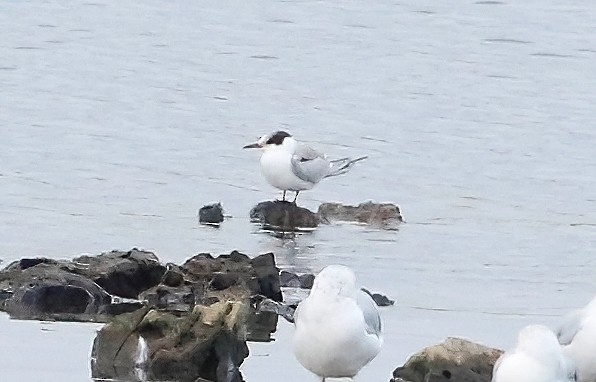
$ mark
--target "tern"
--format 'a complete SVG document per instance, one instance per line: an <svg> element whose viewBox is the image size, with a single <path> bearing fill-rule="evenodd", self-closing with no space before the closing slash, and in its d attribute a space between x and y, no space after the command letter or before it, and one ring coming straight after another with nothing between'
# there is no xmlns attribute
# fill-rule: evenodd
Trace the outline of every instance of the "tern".
<svg viewBox="0 0 596 382"><path fill-rule="evenodd" d="M294 314L295 330L293 341L293 350L298 361L307 369L319 377L323 382L328 378L352 378L379 353L383 342L381 331L381 321L377 307L370 295L356 286L356 277L351 269L342 265L329 265L316 276L309 296L299 304Z"/></svg>
<svg viewBox="0 0 596 382"><path fill-rule="evenodd" d="M282 201L285 200L287 190L295 192L294 204L300 191L308 190L325 178L344 174L357 162L367 158L366 156L354 159L350 158L345 158L334 160L329 160L326 155L296 140L288 133L284 131L278 131L261 137L254 143L246 145L243 149L258 148L263 150L260 161L262 173L269 184L283 191Z"/></svg>

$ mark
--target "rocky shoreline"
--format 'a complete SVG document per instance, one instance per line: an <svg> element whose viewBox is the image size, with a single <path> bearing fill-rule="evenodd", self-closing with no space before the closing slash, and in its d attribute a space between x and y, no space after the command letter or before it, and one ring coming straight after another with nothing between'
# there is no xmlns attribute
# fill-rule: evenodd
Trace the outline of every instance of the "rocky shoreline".
<svg viewBox="0 0 596 382"><path fill-rule="evenodd" d="M233 382L243 382L239 367L248 355L247 341L270 341L280 316L291 322L297 302L284 302L281 288L310 288L314 279L312 274L296 274L278 269L272 252L252 258L237 251L215 257L207 253L197 254L179 265L170 263L162 264L154 253L133 248L129 251L109 251L96 256L83 255L69 260L56 260L45 258L25 258L8 264L0 273L0 309L16 319L103 322L107 323L98 333L93 344L91 366L92 378L128 380L159 380ZM422 350L393 372L392 382L461 381L491 382L492 366L502 351L459 339L449 338L444 343ZM393 305L393 301L380 294L367 291L380 306Z"/></svg>
<svg viewBox="0 0 596 382"><path fill-rule="evenodd" d="M251 300L255 295L275 301L282 301L278 270L272 252L251 258L237 251L216 257L203 253L193 256L181 265L161 264L154 253L135 249L128 251L113 251L94 256L85 255L69 260L54 260L45 258L23 259L13 262L0 272L0 310L7 312L11 318L22 319L72 321L109 322L96 336L93 348L92 377L114 379L132 377L138 358L139 344L144 342L148 360L143 370L151 379L193 381L199 378L215 381L242 381L237 368L248 354L246 341L269 341L277 325L277 314L258 310Z"/></svg>

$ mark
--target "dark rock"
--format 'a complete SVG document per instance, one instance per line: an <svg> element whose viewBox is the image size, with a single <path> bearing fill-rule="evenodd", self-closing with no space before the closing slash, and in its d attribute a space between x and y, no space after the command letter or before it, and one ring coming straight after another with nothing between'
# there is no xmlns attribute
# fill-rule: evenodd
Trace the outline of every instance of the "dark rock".
<svg viewBox="0 0 596 382"><path fill-rule="evenodd" d="M136 355L138 347L139 336L137 328L140 323L148 312L148 308L143 308L131 313L121 315L115 318L101 329L94 340L91 355L91 369L93 378L111 378L122 377L123 380L134 379L134 366L136 362Z"/></svg>
<svg viewBox="0 0 596 382"><path fill-rule="evenodd" d="M410 357L404 365L394 370L393 377L390 382L406 381L411 382L437 382L441 381L474 382L490 382L492 378L492 372L494 364L504 351L491 348L464 339L448 337L443 343L426 348Z"/></svg>
<svg viewBox="0 0 596 382"><path fill-rule="evenodd" d="M395 301L390 299L386 296L378 293L373 293L368 290L364 288L361 288L363 291L370 295L372 299L373 299L377 306L381 306L381 307L394 305Z"/></svg>
<svg viewBox="0 0 596 382"><path fill-rule="evenodd" d="M300 288L307 289L311 289L314 283L315 276L312 274L303 274L298 276L300 283Z"/></svg>
<svg viewBox="0 0 596 382"><path fill-rule="evenodd" d="M317 215L305 208L299 207L294 203L286 201L265 201L259 203L250 210L250 218L252 222L260 223L264 228L285 231L293 231L303 229L311 229L317 227L318 223Z"/></svg>
<svg viewBox="0 0 596 382"><path fill-rule="evenodd" d="M221 203L216 203L214 204L206 205L202 207L199 211L199 222L205 224L212 224L217 225L224 221L223 209Z"/></svg>
<svg viewBox="0 0 596 382"><path fill-rule="evenodd" d="M145 306L159 309L176 314L187 314L200 305L210 305L218 302L237 301L247 303L252 296L262 295L281 302L282 297L279 280L279 270L271 253L258 256L253 259L237 251L215 258L209 254L200 254L190 258L182 267L174 264L160 265L153 253L134 250L127 252L114 251L96 256L82 256L71 261L48 260L16 262L0 272L0 309L8 312L11 316L26 319L46 319L86 321L107 321L112 316L130 312ZM266 340L275 329L277 317L253 312L254 317L248 320L249 335L259 340ZM114 294L109 294L104 287Z"/></svg>
<svg viewBox="0 0 596 382"><path fill-rule="evenodd" d="M146 305L139 301L132 301L128 302L113 303L108 305L103 306L100 310L100 314L104 314L110 316L115 316L126 313L130 313L142 308Z"/></svg>
<svg viewBox="0 0 596 382"><path fill-rule="evenodd" d="M180 267L174 264L168 263L166 266L166 270L161 281L164 285L172 287L177 287L183 284L184 280L184 276L182 271Z"/></svg>
<svg viewBox="0 0 596 382"><path fill-rule="evenodd" d="M2 307L4 305L4 301L12 297L13 293L11 290L8 290L0 289L0 307Z"/></svg>
<svg viewBox="0 0 596 382"><path fill-rule="evenodd" d="M129 379L134 376L139 338L143 338L147 345L146 375L152 380L174 380L184 382L191 382L202 379L217 382L243 382L238 368L248 354L247 344L242 338L245 328L247 316L247 306L239 302L227 302L204 306L196 306L193 311L178 316L167 312L142 309L133 313L119 316L102 328L95 339L92 352L92 377L108 379Z"/></svg>
<svg viewBox="0 0 596 382"><path fill-rule="evenodd" d="M274 300L281 301L283 297L281 293L279 277L279 269L276 267L274 253L267 253L258 256L251 260L251 261L259 287L258 293Z"/></svg>
<svg viewBox="0 0 596 382"><path fill-rule="evenodd" d="M191 285L185 285L177 287L172 287L161 284L141 293L140 299L146 302L149 307L153 308L164 309L170 311L191 311L194 307L197 301L194 290Z"/></svg>
<svg viewBox="0 0 596 382"><path fill-rule="evenodd" d="M379 226L383 227L394 226L399 223L403 222L399 206L391 203L374 203L369 201L356 206L346 206L339 203L324 203L319 206L317 213L320 220L324 222L328 222L336 220L343 221L350 221L369 224L375 226Z"/></svg>
<svg viewBox="0 0 596 382"><path fill-rule="evenodd" d="M105 289L109 294L127 298L137 298L139 293L158 284L162 279L165 272L165 268L153 253L135 249L126 252L122 251L113 251L101 254L97 256L89 256L85 255L74 259L68 266L69 271L82 275L89 278Z"/></svg>
<svg viewBox="0 0 596 382"><path fill-rule="evenodd" d="M31 267L35 266L39 264L48 264L55 265L59 263L55 260L46 258L24 258L14 262L10 264L6 267L6 270L24 270Z"/></svg>
<svg viewBox="0 0 596 382"><path fill-rule="evenodd" d="M300 286L300 281L297 275L293 273L283 270L280 273L280 285L283 287L290 287L299 288Z"/></svg>
<svg viewBox="0 0 596 382"><path fill-rule="evenodd" d="M255 301L258 312L270 312L280 316L292 323L294 322L294 314L298 304L288 304L284 302L279 302L275 301L266 298L262 298Z"/></svg>
<svg viewBox="0 0 596 382"><path fill-rule="evenodd" d="M0 289L5 291L9 290L14 292L3 302L3 309L13 318L29 319L33 318L44 319L72 319L72 315L86 315L81 317L85 320L93 320L92 315L99 313L102 307L111 303L111 296L94 282L80 275L73 274L52 264L41 262L36 265L20 270L3 271L0 277Z"/></svg>
<svg viewBox="0 0 596 382"><path fill-rule="evenodd" d="M373 293L372 296L373 299L377 305L382 307L394 305L395 301L388 298L387 296L376 293Z"/></svg>
<svg viewBox="0 0 596 382"><path fill-rule="evenodd" d="M277 312L264 309L260 309L259 305L261 301L265 300L274 303L278 303L259 295L251 296L250 302L251 310L247 320L246 335L247 340L255 342L268 342L272 341L271 335L277 329L278 316Z"/></svg>
<svg viewBox="0 0 596 382"><path fill-rule="evenodd" d="M241 278L240 274L236 273L216 273L211 280L210 287L215 290L222 290L227 289L239 283Z"/></svg>
<svg viewBox="0 0 596 382"><path fill-rule="evenodd" d="M282 298L279 280L279 270L276 266L273 253L264 254L251 259L247 256L236 251L228 255L224 255L214 258L208 254L199 254L186 261L181 267L187 280L198 285L206 285L209 290L221 291L233 287L246 288L246 297L255 294L261 294L280 302Z"/></svg>
<svg viewBox="0 0 596 382"><path fill-rule="evenodd" d="M299 275L283 270L280 274L280 282L282 287L300 288L307 289L311 289L314 282L315 275L311 274L303 274Z"/></svg>

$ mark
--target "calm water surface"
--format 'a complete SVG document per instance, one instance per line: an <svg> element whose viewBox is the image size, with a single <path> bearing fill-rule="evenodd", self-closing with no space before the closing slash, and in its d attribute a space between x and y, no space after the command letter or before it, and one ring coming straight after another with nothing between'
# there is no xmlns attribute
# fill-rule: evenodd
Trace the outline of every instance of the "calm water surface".
<svg viewBox="0 0 596 382"><path fill-rule="evenodd" d="M520 327L530 323L555 324L560 315L587 302L596 292L596 108L596 6L588 1L415 1L366 3L354 1L156 1L31 1L0 2L0 258L6 263L24 256L68 257L136 246L155 251L163 261L181 262L197 252L227 253L235 248L251 254L274 251L280 267L297 271L317 271L331 262L353 266L362 284L398 300L395 307L382 309L386 331L384 351L361 373L361 381L383 381L413 352L455 334L498 347L511 346ZM248 220L248 211L256 202L280 196L259 174L257 153L240 150L259 135L282 128L333 156L366 155L370 158L344 177L329 179L299 197L302 205L315 209L322 200L355 203L370 200L400 203L407 222L399 231L385 231L347 224L322 227L314 233L284 241L259 232ZM11 321L0 315L0 370L13 381L80 381L89 379L88 355L97 325ZM299 381L313 379L294 360L290 349L291 325L281 323L274 344L254 344L243 368L246 381L282 380ZM230 217L219 230L198 226L196 216L199 206L220 200Z"/></svg>

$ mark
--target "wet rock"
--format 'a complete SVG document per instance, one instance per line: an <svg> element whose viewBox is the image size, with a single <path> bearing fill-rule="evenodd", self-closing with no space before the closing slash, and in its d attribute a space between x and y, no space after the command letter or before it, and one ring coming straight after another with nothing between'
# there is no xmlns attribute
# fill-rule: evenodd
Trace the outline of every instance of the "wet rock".
<svg viewBox="0 0 596 382"><path fill-rule="evenodd" d="M298 304L290 304L283 302L279 302L271 300L272 299L263 298L261 299L256 299L254 302L256 305L258 312L268 312L273 313L282 317L293 324L294 320L294 314Z"/></svg>
<svg viewBox="0 0 596 382"><path fill-rule="evenodd" d="M318 223L317 215L311 211L305 208L299 207L294 203L286 201L265 201L259 203L250 210L250 218L252 222L260 223L264 228L285 231L293 231L303 229L309 229L317 227Z"/></svg>
<svg viewBox="0 0 596 382"><path fill-rule="evenodd" d="M307 289L311 289L314 283L315 276L312 274L302 274L298 276L300 283L300 288Z"/></svg>
<svg viewBox="0 0 596 382"><path fill-rule="evenodd" d="M300 282L297 274L282 270L280 273L280 285L283 287L288 287L299 288L300 286Z"/></svg>
<svg viewBox="0 0 596 382"><path fill-rule="evenodd" d="M13 291L9 290L0 289L0 308L4 306L4 302L8 299L13 295ZM0 310L2 310L1 308Z"/></svg>
<svg viewBox="0 0 596 382"><path fill-rule="evenodd" d="M364 288L361 288L362 290L368 294L369 294L376 304L376 305L381 307L394 305L395 301L390 299L386 296L378 293L373 293L368 290Z"/></svg>
<svg viewBox="0 0 596 382"><path fill-rule="evenodd" d="M81 320L95 320L93 316L99 314L102 308L111 303L111 297L106 291L91 280L80 275L73 274L53 264L40 262L21 270L14 266L11 270L4 270L0 276L0 290L5 291L6 299L2 302L2 307L12 318L29 319L49 319L76 320L79 316ZM7 297L7 291L11 291Z"/></svg>
<svg viewBox="0 0 596 382"><path fill-rule="evenodd" d="M372 293L372 297L376 304L381 307L390 306L394 305L395 301L388 298L387 296L376 293Z"/></svg>
<svg viewBox="0 0 596 382"><path fill-rule="evenodd" d="M162 279L162 283L167 286L173 287L177 287L183 284L184 280L184 275L182 269L178 266L169 262L166 266L166 270L164 274Z"/></svg>
<svg viewBox="0 0 596 382"><path fill-rule="evenodd" d="M324 203L319 206L317 213L320 220L324 222L329 222L337 220L342 221L349 221L369 224L375 226L387 227L396 225L403 221L399 206L391 203L374 203L370 201L362 203L357 206L348 206L337 203Z"/></svg>
<svg viewBox="0 0 596 382"><path fill-rule="evenodd" d="M279 270L276 266L274 257L272 253L264 254L251 259L247 255L234 251L229 255L222 255L216 258L208 254L199 254L186 261L181 267L184 271L187 279L192 282L205 285L210 290L222 291L235 286L246 288L246 297L255 294L260 294L280 302L282 298L279 280Z"/></svg>
<svg viewBox="0 0 596 382"><path fill-rule="evenodd" d="M280 282L282 287L287 287L308 289L312 288L314 281L315 276L312 274L303 274L299 275L285 270L280 272Z"/></svg>
<svg viewBox="0 0 596 382"><path fill-rule="evenodd" d="M112 304L106 305L101 307L99 312L101 315L105 315L109 317L132 312L145 307L144 303L140 301L128 301L116 303L112 302Z"/></svg>
<svg viewBox="0 0 596 382"><path fill-rule="evenodd" d="M126 380L130 379L134 381L134 366L136 362L139 339L137 327L148 312L148 308L142 308L131 313L122 315L116 318L101 329L94 340L91 355L91 369L93 378L112 378L121 377Z"/></svg>
<svg viewBox="0 0 596 382"><path fill-rule="evenodd" d="M216 203L214 204L206 205L199 209L199 222L205 224L210 224L217 225L224 221L223 209L221 203Z"/></svg>
<svg viewBox="0 0 596 382"><path fill-rule="evenodd" d="M441 381L482 382L490 382L492 377L492 370L495 363L503 352L502 350L491 348L464 339L448 337L443 343L426 348L410 357L404 365L394 370L393 377L390 382L406 381L411 382L437 382Z"/></svg>
<svg viewBox="0 0 596 382"><path fill-rule="evenodd" d="M114 251L96 256L82 256L70 261L60 261L44 259L26 259L12 263L8 268L0 271L0 310L5 310L13 317L33 319L46 319L106 322L112 316L130 312L145 306L160 309L175 314L187 314L200 305L207 306L218 302L235 301L248 302L252 296L262 295L280 302L282 298L279 280L279 272L272 252L252 258L237 251L217 257L206 254L195 255L181 266L173 264L161 265L153 253L134 250L126 252ZM255 317L248 321L249 335L259 340L269 339L276 326L278 316L253 313Z"/></svg>
<svg viewBox="0 0 596 382"><path fill-rule="evenodd" d="M257 290L259 294L277 301L281 301L283 297L281 293L279 277L279 268L276 267L274 253L267 253L257 256L251 260L251 264L254 270L256 279L258 283L259 289Z"/></svg>
<svg viewBox="0 0 596 382"><path fill-rule="evenodd" d="M58 261L52 259L44 258L23 258L8 265L6 268L7 271L24 270L31 267L35 266L39 264L46 264L57 265Z"/></svg>
<svg viewBox="0 0 596 382"><path fill-rule="evenodd" d="M84 255L74 259L67 266L70 271L84 276L92 280L102 287L109 293L113 295L128 298L137 298L140 293L145 290L158 284L162 279L165 272L165 268L153 253L135 249L128 251L111 251L95 256Z"/></svg>
<svg viewBox="0 0 596 382"><path fill-rule="evenodd" d="M238 368L248 355L248 349L243 337L247 316L247 306L239 302L222 302L207 306L197 306L190 312L180 315L159 311L142 309L136 312L119 316L103 328L98 334L94 342L92 353L92 378L127 379L135 376L135 366L139 358L139 339L146 341L145 372L149 380L174 380L184 382L193 382L201 378L208 381L221 382L243 382Z"/></svg>
<svg viewBox="0 0 596 382"><path fill-rule="evenodd" d="M143 301L150 307L166 310L173 312L177 311L184 312L191 311L197 303L197 299L195 295L195 291L191 285L187 285L176 287L172 287L161 284L141 293L139 297Z"/></svg>

